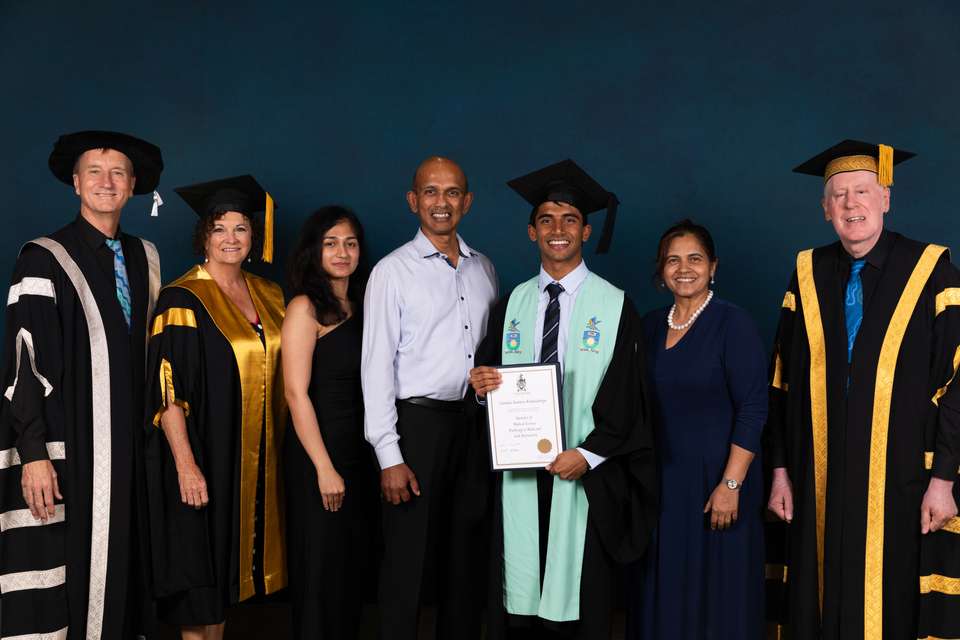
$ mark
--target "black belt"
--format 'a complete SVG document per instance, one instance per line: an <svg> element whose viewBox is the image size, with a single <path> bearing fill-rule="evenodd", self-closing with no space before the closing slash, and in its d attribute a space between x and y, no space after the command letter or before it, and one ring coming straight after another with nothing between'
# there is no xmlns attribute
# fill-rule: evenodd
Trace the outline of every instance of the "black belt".
<svg viewBox="0 0 960 640"><path fill-rule="evenodd" d="M462 400L448 401L440 400L424 397L411 397L399 400L399 402L406 403L418 406L437 410L453 412L462 412L464 409L464 404Z"/></svg>

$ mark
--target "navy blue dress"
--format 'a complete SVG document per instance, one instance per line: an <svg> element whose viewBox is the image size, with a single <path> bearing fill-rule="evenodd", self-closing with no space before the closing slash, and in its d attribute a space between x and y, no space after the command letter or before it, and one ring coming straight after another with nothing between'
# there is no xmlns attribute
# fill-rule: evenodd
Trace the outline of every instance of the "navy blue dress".
<svg viewBox="0 0 960 640"><path fill-rule="evenodd" d="M715 297L682 339L670 349L665 349L667 308L652 311L642 319L650 374L656 402L655 419L661 470L661 515L648 553L634 577L638 593L633 594L628 636L637 640L760 639L764 633L763 484L759 455L761 434L767 411L766 355L755 325L745 310ZM731 443L757 453L740 490L737 522L725 531L711 531L703 508L724 474Z"/></svg>

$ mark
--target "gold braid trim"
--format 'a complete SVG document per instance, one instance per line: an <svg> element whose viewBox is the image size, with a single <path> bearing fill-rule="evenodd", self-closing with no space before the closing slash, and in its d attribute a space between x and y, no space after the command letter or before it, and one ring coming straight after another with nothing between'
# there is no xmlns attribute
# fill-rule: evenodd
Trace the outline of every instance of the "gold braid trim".
<svg viewBox="0 0 960 640"><path fill-rule="evenodd" d="M931 244L927 246L917 262L904 288L887 328L878 359L872 415L867 500L867 525L865 535L864 583L864 638L883 638L883 589L885 496L889 419L897 362L904 335L923 289L946 247Z"/></svg>
<svg viewBox="0 0 960 640"><path fill-rule="evenodd" d="M954 354L953 361L953 373L945 384L937 390L931 400L934 404L938 406L940 397L941 397L946 393L960 366L960 346L958 346Z"/></svg>
<svg viewBox="0 0 960 640"><path fill-rule="evenodd" d="M851 156L844 156L836 158L828 163L825 170L824 181L828 181L832 176L839 173L862 170L878 173L877 159L868 155L853 155Z"/></svg>
<svg viewBox="0 0 960 640"><path fill-rule="evenodd" d="M775 363L773 377L771 382L771 386L785 392L789 390L789 385L782 380L782 376L783 362L778 351L775 357Z"/></svg>
<svg viewBox="0 0 960 640"><path fill-rule="evenodd" d="M960 578L949 577L937 574L929 574L931 575L920 576L920 590L921 594L926 594L934 592L950 595L960 595Z"/></svg>
<svg viewBox="0 0 960 640"><path fill-rule="evenodd" d="M786 291L782 304L782 308L788 309L791 311L796 312L796 301L794 293L790 291Z"/></svg>
<svg viewBox="0 0 960 640"><path fill-rule="evenodd" d="M814 471L815 506L815 521L819 610L822 615L824 569L823 565L827 476L827 410L825 338L813 271L813 250L806 250L799 253L797 259L797 275L810 356L809 381L811 420L811 436Z"/></svg>
<svg viewBox="0 0 960 640"><path fill-rule="evenodd" d="M936 295L935 301L936 315L938 315L946 310L947 306L953 306L960 305L960 288L947 288Z"/></svg>

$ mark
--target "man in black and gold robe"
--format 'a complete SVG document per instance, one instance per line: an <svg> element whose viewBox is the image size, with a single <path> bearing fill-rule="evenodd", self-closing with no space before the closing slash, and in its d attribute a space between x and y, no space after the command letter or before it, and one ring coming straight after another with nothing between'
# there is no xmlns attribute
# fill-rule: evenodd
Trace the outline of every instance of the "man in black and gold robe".
<svg viewBox="0 0 960 640"><path fill-rule="evenodd" d="M893 165L914 155L888 147L847 140L794 169L798 172L824 177L823 210L840 241L800 253L783 302L774 350L767 455L774 470L769 508L788 523L786 623L789 638L899 640L918 637L921 536L941 529L957 513L952 491L960 459L960 422L954 412L939 411L939 400L955 375L960 337L960 279L945 247L917 242L883 228L884 216L889 208Z"/></svg>
<svg viewBox="0 0 960 640"><path fill-rule="evenodd" d="M153 192L162 170L161 150L146 142L118 132L88 131L60 137L48 162L55 176L74 188L81 202L78 218L60 230L24 245L16 263L7 300L3 394L0 403L0 584L3 610L0 631L3 637L44 638L129 638L143 630L142 614L147 611L143 562L146 542L138 536L142 521L139 423L143 412L146 330L160 284L159 258L153 244L119 231L121 210L131 195Z"/></svg>

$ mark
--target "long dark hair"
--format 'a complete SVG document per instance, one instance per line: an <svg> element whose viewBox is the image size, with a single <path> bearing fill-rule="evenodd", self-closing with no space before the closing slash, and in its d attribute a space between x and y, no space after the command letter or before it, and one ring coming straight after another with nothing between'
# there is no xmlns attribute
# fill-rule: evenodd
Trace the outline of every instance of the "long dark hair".
<svg viewBox="0 0 960 640"><path fill-rule="evenodd" d="M330 229L342 221L350 224L357 238L360 253L358 267L349 279L348 298L357 314L362 309L363 293L368 273L363 227L354 212L344 206L332 205L320 208L311 214L302 227L288 266L288 281L293 295L306 295L313 304L318 322L328 326L342 322L347 316L332 290L329 276L322 267L321 258L323 238Z"/></svg>

